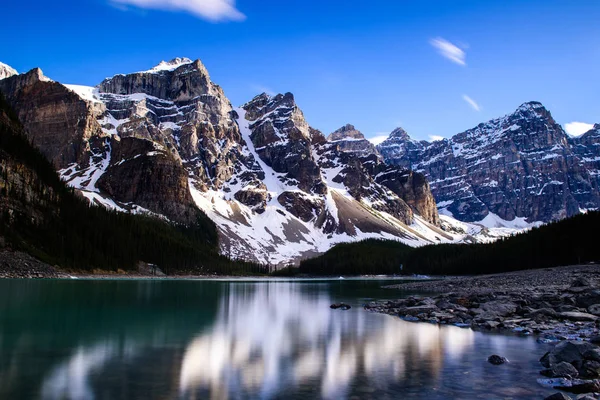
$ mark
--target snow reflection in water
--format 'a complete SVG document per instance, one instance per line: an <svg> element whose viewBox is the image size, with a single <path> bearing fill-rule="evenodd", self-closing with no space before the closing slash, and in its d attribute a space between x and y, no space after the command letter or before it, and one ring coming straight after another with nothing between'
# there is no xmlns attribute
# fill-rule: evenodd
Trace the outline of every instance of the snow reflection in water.
<svg viewBox="0 0 600 400"><path fill-rule="evenodd" d="M396 380L404 376L418 359L425 360L418 368L429 368L428 375L436 376L445 357L457 358L474 345L474 333L470 330L424 324L411 324L385 316L375 316L355 307L347 312L330 310L331 298L325 293L309 296L301 292L301 286L283 282L255 285L251 291L233 291L223 298L215 324L209 331L200 333L187 347L182 362L180 377L180 395L184 398L197 391L208 391L213 398L238 397L242 394L270 397L288 387L295 387L304 383L311 383L320 387L320 396L327 398L339 398L347 394L350 386L357 376L381 380Z"/></svg>

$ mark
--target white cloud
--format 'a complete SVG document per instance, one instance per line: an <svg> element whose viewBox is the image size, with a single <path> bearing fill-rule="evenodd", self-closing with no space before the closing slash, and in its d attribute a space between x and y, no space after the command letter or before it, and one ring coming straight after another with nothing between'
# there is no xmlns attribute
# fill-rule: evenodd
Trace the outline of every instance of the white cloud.
<svg viewBox="0 0 600 400"><path fill-rule="evenodd" d="M480 111L480 105L467 95L466 94L462 96L463 100L464 100L476 111Z"/></svg>
<svg viewBox="0 0 600 400"><path fill-rule="evenodd" d="M430 142L431 141L440 141L444 139L444 137L437 135L429 135Z"/></svg>
<svg viewBox="0 0 600 400"><path fill-rule="evenodd" d="M462 66L466 66L466 52L462 49L456 45L440 37L430 40L430 44L437 49L440 54L441 55L451 61Z"/></svg>
<svg viewBox="0 0 600 400"><path fill-rule="evenodd" d="M182 11L190 13L200 18L212 21L235 20L243 20L247 17L235 8L235 0L111 0L113 4L130 5L142 8L161 10L178 11Z"/></svg>
<svg viewBox="0 0 600 400"><path fill-rule="evenodd" d="M567 134L573 137L581 136L582 135L593 128L595 126L592 124L590 124L582 122L570 122L572 123L567 123L563 126Z"/></svg>
<svg viewBox="0 0 600 400"><path fill-rule="evenodd" d="M383 133L379 134L375 134L377 135L369 138L368 139L372 144L376 145L380 144L389 137L389 134Z"/></svg>
<svg viewBox="0 0 600 400"><path fill-rule="evenodd" d="M255 93L258 94L265 93L270 96L275 96L277 93L275 91L268 87L263 85L257 84L251 84L250 86L253 92L257 92Z"/></svg>

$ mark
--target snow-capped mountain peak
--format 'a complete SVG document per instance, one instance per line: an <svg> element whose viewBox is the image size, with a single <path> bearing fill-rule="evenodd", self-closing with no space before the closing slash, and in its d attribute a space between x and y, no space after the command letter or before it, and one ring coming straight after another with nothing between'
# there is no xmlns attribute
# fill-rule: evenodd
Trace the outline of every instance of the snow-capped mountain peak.
<svg viewBox="0 0 600 400"><path fill-rule="evenodd" d="M447 140L430 143L423 142L412 145L407 141L390 138L377 147L387 162L422 172L427 176L441 213L447 213L463 221L481 221L492 214L506 221L524 217L529 223L546 222L577 214L582 210L600 207L597 170L589 170L596 156L593 140L568 138L564 130L540 102L531 101L522 104L512 113L480 124Z"/></svg>
<svg viewBox="0 0 600 400"><path fill-rule="evenodd" d="M160 63L149 70L142 72L153 73L168 71L173 71L182 66L183 65L191 64L194 62L190 59L185 57L178 57L168 61L161 61Z"/></svg>
<svg viewBox="0 0 600 400"><path fill-rule="evenodd" d="M8 65L1 62L0 63L0 79L3 79L18 74L18 72L13 68Z"/></svg>

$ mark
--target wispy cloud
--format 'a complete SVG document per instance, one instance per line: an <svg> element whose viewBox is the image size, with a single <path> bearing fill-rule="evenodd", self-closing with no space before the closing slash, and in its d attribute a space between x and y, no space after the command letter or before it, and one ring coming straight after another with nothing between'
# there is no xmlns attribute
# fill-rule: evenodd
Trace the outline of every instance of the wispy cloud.
<svg viewBox="0 0 600 400"><path fill-rule="evenodd" d="M466 66L466 52L458 46L443 38L439 37L430 40L431 45L438 50L439 54L451 61L462 66Z"/></svg>
<svg viewBox="0 0 600 400"><path fill-rule="evenodd" d="M431 141L440 141L444 139L444 137L437 135L429 135L430 142Z"/></svg>
<svg viewBox="0 0 600 400"><path fill-rule="evenodd" d="M576 122L565 123L564 128L567 134L573 137L581 136L582 135L590 130L594 127L594 126L595 125L582 122L578 122L574 121Z"/></svg>
<svg viewBox="0 0 600 400"><path fill-rule="evenodd" d="M472 99L472 98L465 94L462 97L474 110L479 112L481 108L480 108L479 104Z"/></svg>
<svg viewBox="0 0 600 400"><path fill-rule="evenodd" d="M376 145L380 144L389 137L389 134L387 133L376 133L375 136L373 136L367 139L373 144Z"/></svg>
<svg viewBox="0 0 600 400"><path fill-rule="evenodd" d="M240 21L246 18L235 6L235 0L109 0L114 5L129 5L141 8L158 10L181 11L187 12L203 19L215 22L219 21L230 20Z"/></svg>
<svg viewBox="0 0 600 400"><path fill-rule="evenodd" d="M275 96L277 93L275 91L268 87L263 85L257 84L251 84L250 87L256 94L266 93L270 96Z"/></svg>

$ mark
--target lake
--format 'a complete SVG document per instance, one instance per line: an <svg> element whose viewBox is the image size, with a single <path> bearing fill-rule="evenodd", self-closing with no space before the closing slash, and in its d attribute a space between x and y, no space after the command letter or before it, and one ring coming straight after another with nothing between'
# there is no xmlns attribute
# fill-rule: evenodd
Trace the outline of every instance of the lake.
<svg viewBox="0 0 600 400"><path fill-rule="evenodd" d="M345 280L259 281L237 280L0 280L0 399L308 399L388 399L411 398L444 399L522 399L541 398L556 391L542 388L536 383L541 367L538 360L548 346L536 343L535 338L485 334L462 328L407 322L395 317L366 312L360 306L369 300L400 297L403 292L381 289L389 280ZM495 367L485 360L493 353L509 358L510 364ZM351 304L351 311L330 310L330 303L342 301Z"/></svg>

